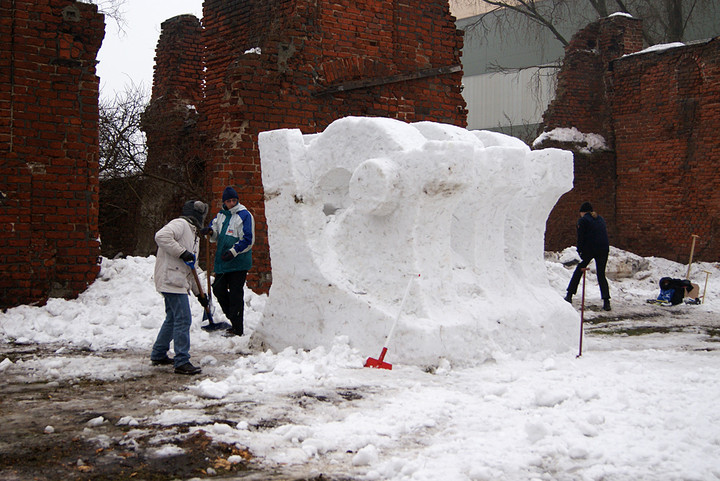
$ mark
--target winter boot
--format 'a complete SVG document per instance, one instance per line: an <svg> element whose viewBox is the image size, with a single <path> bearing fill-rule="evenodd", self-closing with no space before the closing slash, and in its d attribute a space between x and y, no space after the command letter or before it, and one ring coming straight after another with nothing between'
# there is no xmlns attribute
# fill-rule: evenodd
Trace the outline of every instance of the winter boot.
<svg viewBox="0 0 720 481"><path fill-rule="evenodd" d="M603 310L607 311L611 311L610 300L608 299L604 299L603 302Z"/></svg>
<svg viewBox="0 0 720 481"><path fill-rule="evenodd" d="M568 293L565 297L564 300L572 304L572 294Z"/></svg>
<svg viewBox="0 0 720 481"><path fill-rule="evenodd" d="M178 374L193 375L201 373L201 368L193 365L189 362L186 363L179 366L175 367L174 371Z"/></svg>
<svg viewBox="0 0 720 481"><path fill-rule="evenodd" d="M151 363L153 366L166 365L170 365L174 363L173 359L167 356L163 357L165 358L155 359L151 359Z"/></svg>

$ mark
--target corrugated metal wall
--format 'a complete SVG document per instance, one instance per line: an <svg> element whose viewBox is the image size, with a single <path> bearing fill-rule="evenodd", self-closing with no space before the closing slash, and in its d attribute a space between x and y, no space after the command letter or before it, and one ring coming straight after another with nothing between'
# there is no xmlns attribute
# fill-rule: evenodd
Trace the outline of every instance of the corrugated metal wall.
<svg viewBox="0 0 720 481"><path fill-rule="evenodd" d="M498 130L502 126L504 131L510 126L523 126L540 124L543 114L554 95L556 69L532 67L509 73L492 73L466 77L463 78L463 94L468 106L468 129L487 129Z"/></svg>

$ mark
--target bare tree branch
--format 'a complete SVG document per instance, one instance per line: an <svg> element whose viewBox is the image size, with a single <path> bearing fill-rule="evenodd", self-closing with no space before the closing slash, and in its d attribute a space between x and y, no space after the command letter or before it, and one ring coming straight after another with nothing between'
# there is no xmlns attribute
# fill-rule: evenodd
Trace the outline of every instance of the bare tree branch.
<svg viewBox="0 0 720 481"><path fill-rule="evenodd" d="M647 46L667 42L685 41L689 26L705 17L712 18L720 12L720 0L541 0L480 0L486 5L494 7L493 10L480 16L476 22L468 26L469 30L482 25L487 33L492 28L488 19L499 19L509 11L521 16L530 22L549 32L564 46L568 45L568 41L561 31L563 26L582 24L583 19L589 22L616 12L623 12L643 20L643 38ZM516 23L513 27L516 32L524 27Z"/></svg>
<svg viewBox="0 0 720 481"><path fill-rule="evenodd" d="M101 179L133 176L142 172L147 154L144 134L141 129L142 115L146 107L148 94L140 87L131 84L126 91L117 94L113 100L101 100L99 107L99 133L100 155L99 163Z"/></svg>

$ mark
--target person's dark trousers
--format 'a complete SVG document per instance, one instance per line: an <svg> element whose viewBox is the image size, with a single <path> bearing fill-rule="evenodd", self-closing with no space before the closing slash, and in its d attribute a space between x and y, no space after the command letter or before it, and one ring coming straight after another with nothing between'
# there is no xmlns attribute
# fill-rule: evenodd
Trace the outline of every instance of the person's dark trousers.
<svg viewBox="0 0 720 481"><path fill-rule="evenodd" d="M594 256L585 258L577 265L567 289L567 293L571 295L575 295L582 276L582 269L587 267L592 260L595 259L597 276L602 300L610 300L609 289L605 273L608 257L608 252L603 252Z"/></svg>
<svg viewBox="0 0 720 481"><path fill-rule="evenodd" d="M235 271L231 272L217 274L213 286L213 292L227 318L230 320L234 332L239 335L243 335L244 287L248 271Z"/></svg>

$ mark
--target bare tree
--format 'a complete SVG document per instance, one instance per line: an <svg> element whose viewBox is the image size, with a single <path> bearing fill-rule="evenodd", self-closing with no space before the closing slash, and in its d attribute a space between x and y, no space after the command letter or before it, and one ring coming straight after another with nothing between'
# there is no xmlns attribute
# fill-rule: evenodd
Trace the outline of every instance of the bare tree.
<svg viewBox="0 0 720 481"><path fill-rule="evenodd" d="M491 22L496 29L510 26L514 29L523 29L529 35L532 31L531 26L549 31L564 46L568 45L569 39L567 35L568 27L570 35L578 27L602 17L621 12L626 13L643 20L643 30L644 40L647 45L687 40L687 32L690 25L701 20L706 16L712 17L720 13L720 0L477 0L488 6L495 7L491 11L481 14L476 22L470 28L487 31ZM526 25L517 25L518 19L524 20Z"/></svg>
<svg viewBox="0 0 720 481"><path fill-rule="evenodd" d="M100 179L127 177L141 175L145 164L147 153L145 135L141 129L142 117L148 102L148 93L141 87L130 84L124 92L118 93L112 100L100 100L99 111Z"/></svg>
<svg viewBox="0 0 720 481"><path fill-rule="evenodd" d="M122 8L126 0L79 0L80 2L87 3L92 3L98 5L98 11L114 21L117 25L119 31L123 31L124 27L126 24Z"/></svg>

